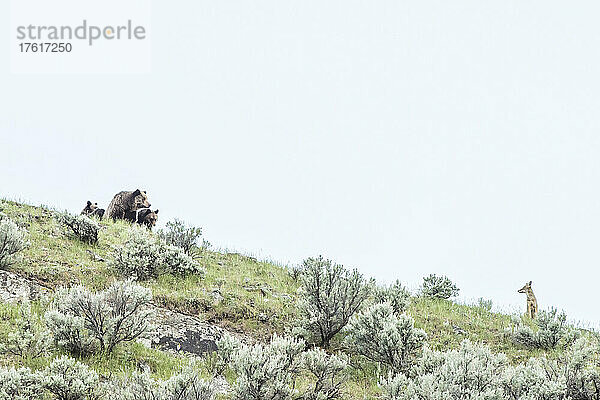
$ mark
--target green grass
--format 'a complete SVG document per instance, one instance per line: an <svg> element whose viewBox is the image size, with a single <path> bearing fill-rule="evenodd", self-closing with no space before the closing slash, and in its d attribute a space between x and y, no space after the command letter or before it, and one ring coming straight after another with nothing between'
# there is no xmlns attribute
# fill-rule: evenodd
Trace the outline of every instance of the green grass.
<svg viewBox="0 0 600 400"><path fill-rule="evenodd" d="M296 315L295 302L298 285L290 276L287 267L240 254L204 250L195 258L207 270L204 278L196 275L181 276L165 275L142 283L152 290L155 302L163 307L195 316L233 331L241 332L258 340L267 340L272 334L289 332ZM124 222L100 221L101 228L98 245L88 245L78 240L54 219L52 210L0 199L0 211L28 230L30 246L22 252L18 261L10 267L11 271L25 276L49 288L80 284L94 290L105 289L114 279L123 279L111 267L112 249L125 241L130 224ZM492 312L482 307L456 304L450 301L414 297L407 312L415 319L415 325L425 330L428 336L428 345L436 351L457 348L463 339L486 343L493 351L505 353L513 363L521 362L542 352L516 347L505 335L506 329L511 329L511 316ZM130 372L142 365L148 365L155 377L166 378L189 362L187 358L148 348L136 343L131 343L120 347L113 354L88 357L82 360L105 376ZM355 362L351 374L352 378L345 388L348 399L373 398L377 392L377 364ZM13 329L18 310L15 306L0 303L0 342L4 342L9 331ZM58 352L45 357L36 359L23 359L5 354L0 355L2 365L23 365L42 369ZM41 313L43 307L37 305L37 310ZM457 334L457 327L465 334Z"/></svg>

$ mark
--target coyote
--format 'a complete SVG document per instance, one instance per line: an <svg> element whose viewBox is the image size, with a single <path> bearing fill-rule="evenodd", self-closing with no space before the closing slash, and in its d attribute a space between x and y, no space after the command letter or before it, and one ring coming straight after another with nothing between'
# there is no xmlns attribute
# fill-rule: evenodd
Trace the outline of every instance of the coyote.
<svg viewBox="0 0 600 400"><path fill-rule="evenodd" d="M538 310L538 306L536 298L531 287L532 281L527 282L522 288L517 291L520 293L525 293L527 296L527 302L526 300L527 308L527 314L531 319L535 319L537 315Z"/></svg>

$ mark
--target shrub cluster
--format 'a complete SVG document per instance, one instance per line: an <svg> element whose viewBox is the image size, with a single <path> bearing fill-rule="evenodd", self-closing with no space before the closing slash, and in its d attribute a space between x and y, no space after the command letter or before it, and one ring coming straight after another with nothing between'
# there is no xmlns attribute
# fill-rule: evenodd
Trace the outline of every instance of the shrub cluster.
<svg viewBox="0 0 600 400"><path fill-rule="evenodd" d="M425 400L454 399L477 400L481 399L532 400L600 400L600 376L597 369L592 368L597 348L583 339L579 339L564 356L554 360L543 358L531 358L528 363L514 367L509 365L504 354L493 354L488 347L465 340L459 349L442 352L426 351L420 361L409 374L398 374L382 381L382 385L385 400L409 400L418 399Z"/></svg>
<svg viewBox="0 0 600 400"><path fill-rule="evenodd" d="M346 378L345 372L347 365L346 359L333 355L328 355L325 351L318 349L303 351L305 345L302 340L274 336L269 344L246 345L230 335L226 335L217 343L221 365L228 365L235 375L232 398L236 400L251 400L274 399L288 400L297 399L320 400L330 400L340 398L340 389ZM296 376L301 372L309 375L312 382L299 393L293 389Z"/></svg>
<svg viewBox="0 0 600 400"><path fill-rule="evenodd" d="M347 329L346 342L350 350L372 361L383 363L396 373L408 371L420 356L427 336L423 330L414 328L414 322L412 318L404 314L397 316L389 303L383 303L372 306L352 319Z"/></svg>
<svg viewBox="0 0 600 400"><path fill-rule="evenodd" d="M56 219L62 224L70 228L77 238L83 242L90 244L96 244L98 241L98 234L100 227L98 223L87 216L83 215L74 215L67 212L62 212L55 215Z"/></svg>
<svg viewBox="0 0 600 400"><path fill-rule="evenodd" d="M16 327L8 333L7 342L6 346L3 346L3 351L23 358L28 357L35 358L47 354L51 346L51 338L47 329L44 323L32 313L31 305L28 301L24 301L19 307L19 314L15 322Z"/></svg>
<svg viewBox="0 0 600 400"><path fill-rule="evenodd" d="M59 290L55 297L53 307L45 313L46 323L52 334L57 345L75 355L88 354L98 352L111 352L119 343L133 341L147 332L151 327L149 322L154 312L149 308L152 299L151 290L129 282L116 282L103 292L94 293L81 286Z"/></svg>
<svg viewBox="0 0 600 400"><path fill-rule="evenodd" d="M0 268L5 268L11 265L15 260L15 255L27 247L27 231L19 226L8 218L3 216L0 220Z"/></svg>
<svg viewBox="0 0 600 400"><path fill-rule="evenodd" d="M446 276L439 276L432 274L427 277L424 277L421 289L421 293L426 297L444 299L448 299L457 296L459 292L459 288Z"/></svg>
<svg viewBox="0 0 600 400"><path fill-rule="evenodd" d="M520 320L517 321L516 326L509 334L514 343L528 348L549 350L554 349L560 345L568 345L578 338L578 332L567 327L567 315L563 312L558 313L557 309L553 308L549 311L540 311L534 322L537 329L535 331L528 326L522 324Z"/></svg>
<svg viewBox="0 0 600 400"><path fill-rule="evenodd" d="M300 276L301 284L298 308L301 319L295 332L309 342L322 347L328 347L334 336L344 328L351 318L359 309L368 295L369 291L362 276L355 270L351 271L322 257L306 259L303 263Z"/></svg>
<svg viewBox="0 0 600 400"><path fill-rule="evenodd" d="M179 247L168 244L156 237L146 230L133 227L128 233L128 238L124 245L114 248L114 259L113 264L117 271L123 275L138 280L143 280L154 277L164 273L177 274L184 274L188 273L201 274L205 272L203 268Z"/></svg>
<svg viewBox="0 0 600 400"><path fill-rule="evenodd" d="M154 379L147 373L135 373L129 377L123 380L111 382L107 385L106 391L112 394L112 399L117 400L138 400L142 399L155 400L213 400L216 396L216 391L213 385L209 382L200 378L191 367L186 369L181 373L173 375L170 379L163 381Z"/></svg>
<svg viewBox="0 0 600 400"><path fill-rule="evenodd" d="M28 368L14 369L0 368L0 400L38 400L50 395L52 399L61 400L95 400L100 399L102 390L99 386L99 378L97 373L85 365L66 356L54 359L49 366L42 370L35 372Z"/></svg>
<svg viewBox="0 0 600 400"><path fill-rule="evenodd" d="M396 315L400 315L406 311L410 303L411 296L410 291L401 284L398 279L395 283L388 287L381 287L372 282L373 290L373 296L376 303L382 303L386 302L391 305Z"/></svg>
<svg viewBox="0 0 600 400"><path fill-rule="evenodd" d="M202 229L198 227L188 226L182 221L177 219L167 222L166 229L162 229L158 231L159 236L168 244L182 248L186 255L193 255L195 249L199 247L198 241L202 234Z"/></svg>

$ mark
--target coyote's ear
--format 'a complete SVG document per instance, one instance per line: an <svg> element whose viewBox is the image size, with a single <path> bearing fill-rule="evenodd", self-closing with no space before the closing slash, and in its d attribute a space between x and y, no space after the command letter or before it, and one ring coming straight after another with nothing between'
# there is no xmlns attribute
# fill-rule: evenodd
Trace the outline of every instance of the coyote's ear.
<svg viewBox="0 0 600 400"><path fill-rule="evenodd" d="M529 286L531 286L532 282L533 281L529 281Z"/></svg>
<svg viewBox="0 0 600 400"><path fill-rule="evenodd" d="M87 203L88 207L89 206L92 204L91 201L88 200Z"/></svg>
<svg viewBox="0 0 600 400"><path fill-rule="evenodd" d="M137 189L133 192L133 196L137 196L141 194L141 191L138 189Z"/></svg>
<svg viewBox="0 0 600 400"><path fill-rule="evenodd" d="M157 210L154 211L155 214L158 214L159 212L158 208Z"/></svg>

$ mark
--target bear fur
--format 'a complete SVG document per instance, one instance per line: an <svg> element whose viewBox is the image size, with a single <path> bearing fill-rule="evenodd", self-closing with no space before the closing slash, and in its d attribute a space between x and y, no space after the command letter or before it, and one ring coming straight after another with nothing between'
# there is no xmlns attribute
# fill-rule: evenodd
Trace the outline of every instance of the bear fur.
<svg viewBox="0 0 600 400"><path fill-rule="evenodd" d="M138 223L140 225L144 225L150 230L155 226L158 219L158 214L159 210L152 211L150 208L143 208L135 211L129 211L125 213L124 219L134 223Z"/></svg>
<svg viewBox="0 0 600 400"><path fill-rule="evenodd" d="M105 214L105 209L100 208L96 208L89 216L93 216L99 218L99 219L103 218L104 212Z"/></svg>
<svg viewBox="0 0 600 400"><path fill-rule="evenodd" d="M148 200L146 192L138 189L134 191L122 191L116 194L113 198L106 210L105 216L114 220L119 219L125 219L126 213L138 210L144 208L149 208L151 205Z"/></svg>

